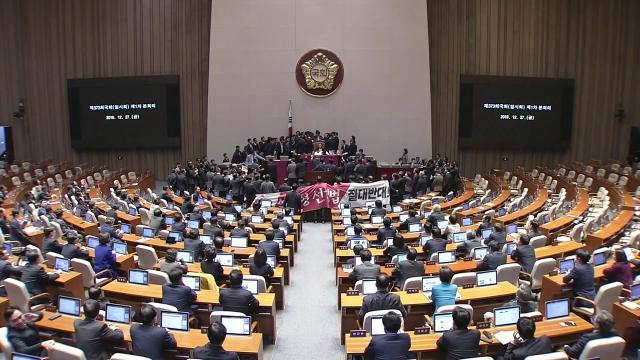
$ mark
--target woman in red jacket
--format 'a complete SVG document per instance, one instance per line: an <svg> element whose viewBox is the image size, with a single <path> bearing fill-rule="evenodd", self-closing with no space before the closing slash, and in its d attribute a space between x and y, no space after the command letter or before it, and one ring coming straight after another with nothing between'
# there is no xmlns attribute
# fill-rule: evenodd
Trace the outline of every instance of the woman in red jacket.
<svg viewBox="0 0 640 360"><path fill-rule="evenodd" d="M605 277L611 282L617 281L622 283L627 290L633 282L633 278L631 269L626 257L624 251L620 250L616 250L615 255L615 262L608 268L603 271Z"/></svg>

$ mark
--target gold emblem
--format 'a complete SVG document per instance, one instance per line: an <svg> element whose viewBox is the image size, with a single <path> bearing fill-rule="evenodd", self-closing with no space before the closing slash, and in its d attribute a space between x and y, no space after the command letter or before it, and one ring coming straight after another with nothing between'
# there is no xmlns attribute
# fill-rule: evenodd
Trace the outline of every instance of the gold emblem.
<svg viewBox="0 0 640 360"><path fill-rule="evenodd" d="M320 89L331 90L333 87L335 78L340 66L331 60L321 52L319 52L300 66L305 79L306 87L309 89Z"/></svg>

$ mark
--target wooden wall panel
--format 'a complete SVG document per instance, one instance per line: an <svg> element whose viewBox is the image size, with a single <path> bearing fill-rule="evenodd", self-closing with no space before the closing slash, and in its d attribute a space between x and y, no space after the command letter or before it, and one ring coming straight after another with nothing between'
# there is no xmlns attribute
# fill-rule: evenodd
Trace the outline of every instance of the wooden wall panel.
<svg viewBox="0 0 640 360"><path fill-rule="evenodd" d="M7 120L3 122L14 126L17 159L38 159L67 160L117 168L125 167L137 170L149 169L162 179L176 161L183 161L204 155L206 151L206 122L210 16L211 0L53 0L49 1L27 0L3 0L0 4L0 87L0 112L3 121L17 108L17 98L26 98L27 114L24 120ZM75 151L70 147L66 87L66 80L72 78L158 75L179 74L181 83L181 119L182 149L127 151Z"/></svg>
<svg viewBox="0 0 640 360"><path fill-rule="evenodd" d="M428 10L432 105L433 151L459 160L463 173L469 176L496 167L509 168L520 165L528 169L538 164L553 166L559 162L586 161L593 159L623 159L627 156L630 126L640 124L640 72L638 68L640 47L640 2L631 0L427 0ZM573 131L570 149L564 152L537 152L490 150L467 150L458 148L459 79L461 74L551 77L576 79ZM628 115L624 122L620 124L613 116L622 102ZM497 140L510 134L496 134Z"/></svg>

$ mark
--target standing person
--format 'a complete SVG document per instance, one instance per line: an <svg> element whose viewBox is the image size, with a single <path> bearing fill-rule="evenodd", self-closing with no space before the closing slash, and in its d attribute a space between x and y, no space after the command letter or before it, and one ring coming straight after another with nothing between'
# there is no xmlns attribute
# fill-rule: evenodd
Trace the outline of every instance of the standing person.
<svg viewBox="0 0 640 360"><path fill-rule="evenodd" d="M94 262L94 270L97 275L101 275L100 277L105 277L100 273L106 270L109 270L111 277L115 278L119 275L116 269L116 256L111 247L109 234L105 233L100 233L98 236L99 244L94 251L95 255Z"/></svg>
<svg viewBox="0 0 640 360"><path fill-rule="evenodd" d="M536 257L535 250L529 243L530 238L526 235L522 234L521 233L518 247L515 249L511 255L511 259L519 263L521 266L522 271L530 274L533 268L536 261Z"/></svg>

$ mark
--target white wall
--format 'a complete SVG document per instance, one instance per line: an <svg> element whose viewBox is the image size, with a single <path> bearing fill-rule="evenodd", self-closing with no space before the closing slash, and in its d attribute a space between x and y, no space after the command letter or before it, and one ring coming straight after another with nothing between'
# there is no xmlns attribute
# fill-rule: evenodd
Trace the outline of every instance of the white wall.
<svg viewBox="0 0 640 360"><path fill-rule="evenodd" d="M426 0L213 0L210 45L207 154L211 158L220 159L223 152L231 153L236 144L244 146L248 137L287 135L288 99L293 100L294 130L339 131L341 140L355 134L359 146L382 162L394 162L406 146L411 156L430 156L432 147L427 11ZM315 98L304 93L297 85L294 72L297 61L306 52L315 48L326 48L337 54L344 66L344 79L341 87L331 97Z"/></svg>

